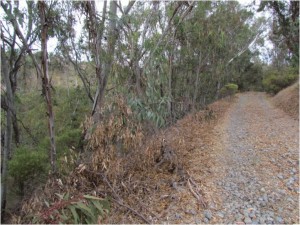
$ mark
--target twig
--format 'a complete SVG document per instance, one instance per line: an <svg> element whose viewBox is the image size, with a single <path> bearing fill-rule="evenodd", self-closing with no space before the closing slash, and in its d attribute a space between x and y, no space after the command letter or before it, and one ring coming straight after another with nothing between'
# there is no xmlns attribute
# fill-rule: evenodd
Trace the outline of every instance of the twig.
<svg viewBox="0 0 300 225"><path fill-rule="evenodd" d="M151 222L147 220L144 216L139 213L134 209L130 207L127 205L126 205L119 201L115 199L111 199L120 205L128 209L133 212L138 216L144 220L147 224L151 224Z"/></svg>
<svg viewBox="0 0 300 225"><path fill-rule="evenodd" d="M190 177L189 180L195 187L196 188L195 191L200 198L200 200L203 206L206 207L206 204L203 200L202 195L198 192L201 191L199 187L196 182L191 178L193 177Z"/></svg>
<svg viewBox="0 0 300 225"><path fill-rule="evenodd" d="M189 178L187 182L188 184L188 186L191 192L201 205L205 208L206 208L206 204L203 200L203 199L197 190L193 190L191 183L192 181L196 187L197 189L197 184L196 186L194 181L191 180L193 179Z"/></svg>
<svg viewBox="0 0 300 225"><path fill-rule="evenodd" d="M149 207L148 207L144 204L141 202L140 201L136 196L133 196L140 205L151 214L157 218L158 219L159 219L159 215L158 215L155 213L149 210Z"/></svg>
<svg viewBox="0 0 300 225"><path fill-rule="evenodd" d="M112 191L116 199L117 198L119 199L117 200L113 198L111 199L120 205L128 209L144 220L147 224L151 224L151 222L147 220L144 216L139 213L134 209L133 209L127 205L126 205L120 201L122 201L122 200L118 194L116 193L114 189L111 185L107 178L104 174L98 173L88 170L89 172L102 176L104 181L105 181Z"/></svg>
<svg viewBox="0 0 300 225"><path fill-rule="evenodd" d="M200 198L197 194L193 189L191 185L189 178L187 182L189 189L194 196L199 202L200 200Z"/></svg>
<svg viewBox="0 0 300 225"><path fill-rule="evenodd" d="M101 174L101 176L102 176L104 180L110 188L115 196L117 198L119 199L117 200L121 200L120 196L115 192L114 188L113 188L105 175Z"/></svg>

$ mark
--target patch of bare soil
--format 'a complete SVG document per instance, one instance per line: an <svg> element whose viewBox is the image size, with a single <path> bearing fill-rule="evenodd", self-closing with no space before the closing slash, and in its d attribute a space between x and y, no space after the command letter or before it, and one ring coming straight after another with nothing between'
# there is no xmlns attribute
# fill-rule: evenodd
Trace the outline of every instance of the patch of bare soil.
<svg viewBox="0 0 300 225"><path fill-rule="evenodd" d="M272 102L273 104L281 109L287 113L292 117L295 119L299 120L299 81L297 82L291 86L281 91L276 95L273 97Z"/></svg>

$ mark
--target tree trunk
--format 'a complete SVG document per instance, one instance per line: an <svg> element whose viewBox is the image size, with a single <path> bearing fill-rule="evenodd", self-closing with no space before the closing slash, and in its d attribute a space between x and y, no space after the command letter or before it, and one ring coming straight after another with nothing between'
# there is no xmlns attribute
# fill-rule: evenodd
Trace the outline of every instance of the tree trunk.
<svg viewBox="0 0 300 225"><path fill-rule="evenodd" d="M12 150L12 130L13 132L12 123L13 117L12 112L10 109L12 101L13 101L13 94L10 82L8 65L7 61L4 56L5 52L2 46L1 51L2 55L1 59L1 63L2 73L6 88L6 102L7 106L6 117L6 121L5 136L3 154L2 161L1 166L2 164L1 183L1 209L2 221L3 221L5 213L6 203L7 185L8 165L9 155L11 154Z"/></svg>
<svg viewBox="0 0 300 225"><path fill-rule="evenodd" d="M193 103L193 109L195 109L196 102L198 93L199 80L200 78L199 79L200 75L200 71L201 67L200 62L197 68L196 77L195 88L194 88Z"/></svg>
<svg viewBox="0 0 300 225"><path fill-rule="evenodd" d="M169 93L168 110L169 114L171 118L172 119L173 119L172 104L172 83L173 67L173 53L171 53L169 57L169 71L168 88Z"/></svg>
<svg viewBox="0 0 300 225"><path fill-rule="evenodd" d="M134 71L136 79L136 90L138 97L141 97L142 96L141 81L141 72L142 72L138 64L138 62L136 59L134 62Z"/></svg>
<svg viewBox="0 0 300 225"><path fill-rule="evenodd" d="M96 72L98 79L98 86L96 95L94 99L94 103L92 115L93 115L94 121L96 124L100 119L100 112L103 105L104 99L104 94L109 74L110 74L114 56L116 40L117 40L117 35L118 35L116 27L116 17L117 7L116 2L112 1L110 3L109 23L108 44L108 49L105 61L104 61L102 70L100 70L102 69L97 67L97 62L96 65Z"/></svg>
<svg viewBox="0 0 300 225"><path fill-rule="evenodd" d="M101 118L101 108L103 107L105 90L108 78L111 71L112 66L114 57L115 47L116 41L118 37L119 27L122 24L120 23L117 24L117 4L115 1L111 1L110 4L109 16L108 35L107 39L108 41L108 45L105 59L104 59L102 64L100 64L100 60L101 38L103 33L104 27L104 15L102 21L103 29L101 30L97 29L98 25L96 22L96 18L95 9L94 5L90 2L86 3L90 11L88 12L91 19L91 23L93 24L91 29L97 34L93 38L93 46L96 51L94 56L96 64L96 75L98 79L98 85L96 93L92 110L92 114L94 122L97 123ZM124 16L128 14L134 3L134 1L130 1L128 5L124 11L122 18L119 20L122 20ZM105 3L104 8L105 10Z"/></svg>
<svg viewBox="0 0 300 225"><path fill-rule="evenodd" d="M46 9L46 5L44 1L39 1L38 3L40 15L41 24L42 28L41 33L41 38L42 60L42 81L43 91L45 95L45 98L47 106L48 120L48 124L50 139L50 146L51 144L50 153L50 162L53 174L54 173L56 172L56 148L55 141L54 120L54 115L52 107L51 89L51 85L49 77L47 55L48 57L47 48L47 41L48 25L46 21L46 17L45 13Z"/></svg>

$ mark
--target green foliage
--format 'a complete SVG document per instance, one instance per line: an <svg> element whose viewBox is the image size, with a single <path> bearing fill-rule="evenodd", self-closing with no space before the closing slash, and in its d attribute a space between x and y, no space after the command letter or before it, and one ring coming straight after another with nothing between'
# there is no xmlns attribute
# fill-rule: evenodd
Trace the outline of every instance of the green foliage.
<svg viewBox="0 0 300 225"><path fill-rule="evenodd" d="M263 80L263 84L265 91L267 91L269 93L275 94L294 83L298 78L298 74L296 70L293 68L286 68L281 71L275 70L276 69L271 69L267 71L265 76Z"/></svg>
<svg viewBox="0 0 300 225"><path fill-rule="evenodd" d="M18 184L20 190L22 193L24 186L25 182L31 181L29 182L31 182L36 179L40 179L46 176L48 168L47 165L48 165L47 160L47 154L43 151L39 151L31 150L24 148L20 148L16 150L16 151L13 158L9 162L9 170L10 176L12 176L17 184Z"/></svg>
<svg viewBox="0 0 300 225"><path fill-rule="evenodd" d="M262 66L258 64L254 64L252 63L247 67L246 67L245 71L242 73L238 82L239 89L243 91L261 91L262 89L262 81L263 77Z"/></svg>
<svg viewBox="0 0 300 225"><path fill-rule="evenodd" d="M227 84L221 88L220 93L220 94L222 97L231 96L235 94L236 92L237 94L238 89L238 85L233 83L229 83Z"/></svg>
<svg viewBox="0 0 300 225"><path fill-rule="evenodd" d="M168 99L166 98L161 98L158 103L148 104L147 104L136 98L134 98L129 101L129 104L133 110L136 114L139 121L150 121L154 123L157 127L161 127L165 125L166 121L167 113L166 106Z"/></svg>
<svg viewBox="0 0 300 225"><path fill-rule="evenodd" d="M56 141L57 149L58 149L62 152L66 152L69 148L76 148L79 146L79 142L81 135L81 129L69 129L71 130L66 130L61 134L58 136Z"/></svg>
<svg viewBox="0 0 300 225"><path fill-rule="evenodd" d="M65 194L55 194L59 197L59 201L54 203L50 205L46 200L45 203L48 209L43 212L42 213L41 217L35 217L33 220L34 223L51 223L62 224L60 223L69 224L97 224L103 222L110 210L110 204L109 200L89 195L84 195L77 198L70 198L69 192Z"/></svg>
<svg viewBox="0 0 300 225"><path fill-rule="evenodd" d="M78 153L82 147L81 138L81 134L82 130L80 126L90 108L90 103L83 89L84 88L68 88L58 87L53 90L53 100L55 104L53 107L55 118L55 131L56 139L57 161L58 172L61 174L66 174L72 170L72 166L74 162L71 158L76 160ZM21 100L17 102L17 114L27 128L27 130L21 130L21 147L28 149L35 149L39 152L43 152L44 156L48 154L50 147L46 109L43 97L38 91L32 91L28 92L24 92L17 96ZM43 160L44 165L49 165L49 160ZM18 177L17 173L23 170L16 170L13 175ZM34 142L28 132L38 141ZM27 188L29 184L25 182L25 188ZM21 183L24 187L24 182ZM27 156L30 157L31 153ZM46 159L49 157L45 156Z"/></svg>

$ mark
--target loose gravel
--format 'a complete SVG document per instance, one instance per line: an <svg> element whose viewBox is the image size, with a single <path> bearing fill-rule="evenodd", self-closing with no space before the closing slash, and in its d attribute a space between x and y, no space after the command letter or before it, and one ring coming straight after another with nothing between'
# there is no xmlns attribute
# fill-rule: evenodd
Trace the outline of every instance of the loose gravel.
<svg viewBox="0 0 300 225"><path fill-rule="evenodd" d="M275 224L292 223L299 223L299 132L298 121L293 119L280 110L273 106L266 95L262 93L247 93L239 95L237 101L228 112L224 122L216 128L219 135L216 140L220 142L212 155L214 155L215 165L212 169L212 176L209 185L213 186L211 194L212 198L208 209L204 211L204 222L213 223Z"/></svg>

